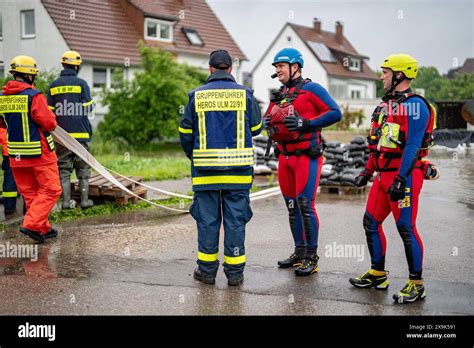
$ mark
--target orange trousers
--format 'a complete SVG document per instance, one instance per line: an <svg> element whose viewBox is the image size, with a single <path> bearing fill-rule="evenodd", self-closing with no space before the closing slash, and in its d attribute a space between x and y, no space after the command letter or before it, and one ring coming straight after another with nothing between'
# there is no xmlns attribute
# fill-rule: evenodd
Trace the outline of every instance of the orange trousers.
<svg viewBox="0 0 474 348"><path fill-rule="evenodd" d="M12 167L13 175L18 188L19 193L23 196L26 204L27 210L22 227L44 234L48 232L51 228L48 218L49 214L60 196L62 192L59 176L58 166L56 162L45 165L32 167Z"/></svg>

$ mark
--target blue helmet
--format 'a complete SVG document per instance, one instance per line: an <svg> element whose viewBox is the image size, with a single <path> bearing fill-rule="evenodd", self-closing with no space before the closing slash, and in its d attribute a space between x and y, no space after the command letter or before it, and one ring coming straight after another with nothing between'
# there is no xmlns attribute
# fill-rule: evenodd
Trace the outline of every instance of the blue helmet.
<svg viewBox="0 0 474 348"><path fill-rule="evenodd" d="M277 53L274 58L272 65L274 65L277 63L282 62L286 62L290 64L298 63L302 69L304 65L304 61L301 53L297 50L293 48L284 48Z"/></svg>

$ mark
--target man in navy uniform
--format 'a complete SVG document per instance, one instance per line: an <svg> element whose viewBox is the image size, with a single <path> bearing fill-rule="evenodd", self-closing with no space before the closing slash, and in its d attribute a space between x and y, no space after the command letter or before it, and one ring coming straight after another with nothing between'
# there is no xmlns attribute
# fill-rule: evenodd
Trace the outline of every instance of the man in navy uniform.
<svg viewBox="0 0 474 348"><path fill-rule="evenodd" d="M218 50L210 53L209 66L210 75L205 84L189 93L189 100L179 127L181 144L187 157L191 159L191 169L194 199L190 212L197 223L198 235L198 247L197 262L198 266L194 272L194 278L207 284L214 284L219 265L218 256L219 232L223 221L225 234L224 241L224 270L230 286L236 286L242 283L246 258L244 242L245 238L245 226L252 217L249 196L249 191L252 186L254 157L252 142L252 136L258 135L262 129L261 111L251 89L236 83L232 74L232 59L226 50Z"/></svg>
<svg viewBox="0 0 474 348"><path fill-rule="evenodd" d="M52 82L49 88L47 98L50 109L56 114L58 125L64 129L74 138L79 141L88 151L92 135L92 128L88 117L90 112L94 106L94 101L91 97L89 87L86 81L77 77L82 61L80 54L75 51L66 51L61 58L61 63L64 67L58 79ZM80 158L66 148L58 144L57 149L58 162L59 166L62 190L62 208L65 209L75 208L71 203L71 194L70 177L74 169L78 178L81 195L80 205L83 209L91 207L94 203L88 198L89 186L89 179L91 172L89 165Z"/></svg>

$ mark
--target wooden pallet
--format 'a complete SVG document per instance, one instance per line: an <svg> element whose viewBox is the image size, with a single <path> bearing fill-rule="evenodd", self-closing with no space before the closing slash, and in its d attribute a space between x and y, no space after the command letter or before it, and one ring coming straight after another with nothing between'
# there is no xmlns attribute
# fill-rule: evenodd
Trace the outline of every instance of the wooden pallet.
<svg viewBox="0 0 474 348"><path fill-rule="evenodd" d="M360 194L365 193L366 190L368 186L361 187L349 186L324 185L322 185L318 187L320 187L320 192L322 193L339 194Z"/></svg>
<svg viewBox="0 0 474 348"><path fill-rule="evenodd" d="M126 192L114 185L105 178L98 174L96 174L89 179L89 197L95 201L115 201L117 204L124 205L130 202L134 204L138 203L139 199ZM121 184L140 197L145 198L147 197L147 189L125 178L113 175ZM79 184L77 179L71 181L71 194L73 199L78 199L80 196ZM130 178L138 182L142 181L142 177L132 176Z"/></svg>

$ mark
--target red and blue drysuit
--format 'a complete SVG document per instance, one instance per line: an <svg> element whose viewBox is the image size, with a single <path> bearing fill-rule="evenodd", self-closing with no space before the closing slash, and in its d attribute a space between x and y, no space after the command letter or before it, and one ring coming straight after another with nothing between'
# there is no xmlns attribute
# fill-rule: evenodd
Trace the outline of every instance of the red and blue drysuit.
<svg viewBox="0 0 474 348"><path fill-rule="evenodd" d="M416 226L419 197L422 188L424 176L422 169L421 159L428 155L428 150L433 124L433 112L429 104L421 97L413 94L408 90L385 99L376 109L373 114L370 134L368 139L371 152L366 168L365 175L371 176L376 170L378 174L370 191L363 222L372 263L372 269L384 271L385 262L386 240L382 226L384 220L392 211L398 231L403 241L411 279L421 279L422 275L423 253L423 245ZM396 180L405 182L405 198L399 201L392 201L390 197L390 187Z"/></svg>
<svg viewBox="0 0 474 348"><path fill-rule="evenodd" d="M301 139L295 142L278 141L277 148L279 153L278 172L279 185L289 213L290 226L296 247L305 247L310 252L316 252L318 242L319 226L319 221L315 206L317 186L318 187L323 160L323 156L308 156L306 151L312 148L321 147L321 128L329 126L341 120L342 116L340 109L336 103L322 86L309 80L303 80L301 77L292 81L291 85L286 85L281 89L284 95L291 95L297 89L297 95L291 102L296 114L305 119L309 120L309 131L302 135ZM276 102L271 102L265 115L270 115Z"/></svg>

